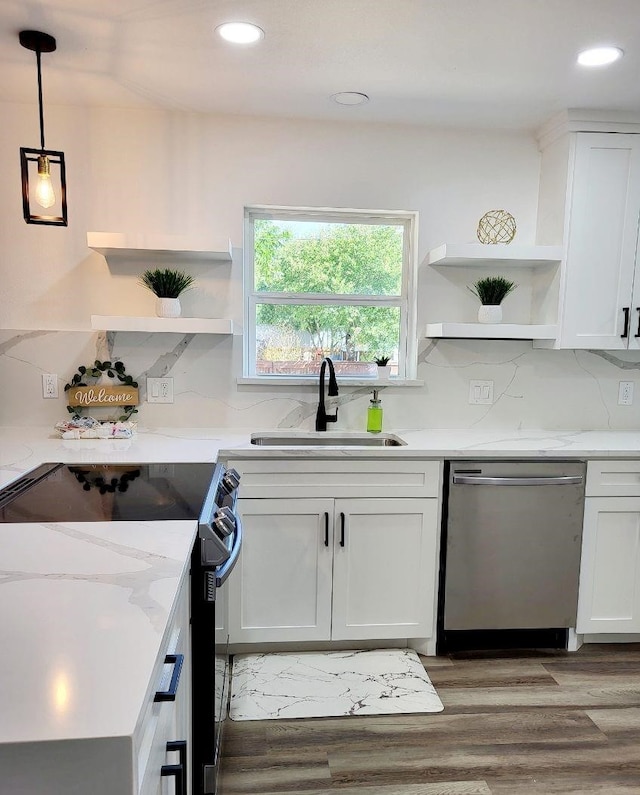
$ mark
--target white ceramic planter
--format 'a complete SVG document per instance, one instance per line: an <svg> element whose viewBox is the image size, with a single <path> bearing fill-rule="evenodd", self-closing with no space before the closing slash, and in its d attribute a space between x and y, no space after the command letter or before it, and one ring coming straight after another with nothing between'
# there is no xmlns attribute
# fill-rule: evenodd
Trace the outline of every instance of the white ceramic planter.
<svg viewBox="0 0 640 795"><path fill-rule="evenodd" d="M384 366L377 366L377 372L379 380L388 380L390 376L391 372L391 365L386 365Z"/></svg>
<svg viewBox="0 0 640 795"><path fill-rule="evenodd" d="M156 297L156 314L158 317L173 318L181 317L181 306L179 298L166 298Z"/></svg>
<svg viewBox="0 0 640 795"><path fill-rule="evenodd" d="M481 305L478 310L478 323L495 324L502 322L502 307L499 305Z"/></svg>

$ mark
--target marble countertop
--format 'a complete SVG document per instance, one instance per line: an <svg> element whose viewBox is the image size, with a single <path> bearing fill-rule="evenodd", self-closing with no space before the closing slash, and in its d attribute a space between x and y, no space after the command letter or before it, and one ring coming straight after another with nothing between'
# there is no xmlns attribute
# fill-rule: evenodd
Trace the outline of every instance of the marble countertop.
<svg viewBox="0 0 640 795"><path fill-rule="evenodd" d="M406 442L406 446L383 448L348 447L265 447L250 445L251 432L247 430L204 428L162 428L139 431L133 439L91 440L64 440L56 437L49 427L0 428L0 487L43 462L87 463L106 462L116 463L161 462L214 462L217 458L230 459L250 456L258 458L281 457L349 457L364 458L385 456L391 458L531 457L640 458L640 431L510 430L427 430L401 429L392 431ZM256 428L255 432L282 432L277 430Z"/></svg>
<svg viewBox="0 0 640 795"><path fill-rule="evenodd" d="M323 446L319 448L294 446L284 447L256 446L251 444L248 437L244 443L237 442L232 446L223 443L220 449L220 458L231 461L235 458L284 458L299 457L312 458L343 457L366 458L374 457L405 458L481 458L485 457L510 458L559 458L572 457L598 459L603 458L640 458L640 432L622 431L568 431L530 430L514 431L496 430L492 431L463 429L457 430L416 430L408 429L393 431L393 435L399 436L406 444L402 446L392 447ZM275 434L279 431L264 431Z"/></svg>
<svg viewBox="0 0 640 795"><path fill-rule="evenodd" d="M148 692L153 686L152 673L188 561L196 530L195 521L149 522L2 524L2 556L0 564L0 628L4 649L0 673L0 701L2 708L0 743L18 743L98 737L132 737Z"/></svg>

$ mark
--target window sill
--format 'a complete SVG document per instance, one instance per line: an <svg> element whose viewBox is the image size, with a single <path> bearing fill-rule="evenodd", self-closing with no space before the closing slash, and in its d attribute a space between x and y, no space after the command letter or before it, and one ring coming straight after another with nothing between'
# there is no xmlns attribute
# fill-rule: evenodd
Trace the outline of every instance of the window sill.
<svg viewBox="0 0 640 795"><path fill-rule="evenodd" d="M271 387L276 386L307 386L317 389L319 384L318 375L311 377L299 377L283 376L241 377L236 380L238 385L262 385ZM338 377L338 387L354 387L369 386L373 388L382 387L416 387L424 385L424 381L416 379L396 378L387 379ZM328 383L328 376L324 382Z"/></svg>

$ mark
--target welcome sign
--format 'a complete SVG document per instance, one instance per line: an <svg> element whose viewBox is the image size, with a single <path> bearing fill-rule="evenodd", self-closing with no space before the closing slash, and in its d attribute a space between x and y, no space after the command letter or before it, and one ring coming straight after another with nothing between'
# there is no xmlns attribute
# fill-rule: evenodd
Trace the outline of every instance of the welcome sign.
<svg viewBox="0 0 640 795"><path fill-rule="evenodd" d="M139 404L139 389L131 386L72 386L67 392L69 406L89 408L94 407L102 407L131 406Z"/></svg>

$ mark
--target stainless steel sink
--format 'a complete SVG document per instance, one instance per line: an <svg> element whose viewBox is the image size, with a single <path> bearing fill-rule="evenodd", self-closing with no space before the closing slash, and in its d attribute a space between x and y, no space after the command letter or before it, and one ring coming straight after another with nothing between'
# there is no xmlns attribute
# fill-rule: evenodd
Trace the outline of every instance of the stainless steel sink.
<svg viewBox="0 0 640 795"><path fill-rule="evenodd" d="M297 433L284 433L273 433L255 434L251 436L251 444L255 445L281 447L288 446L324 447L329 446L342 447L346 446L377 447L393 447L406 445L405 441L393 434L345 433L319 432Z"/></svg>

